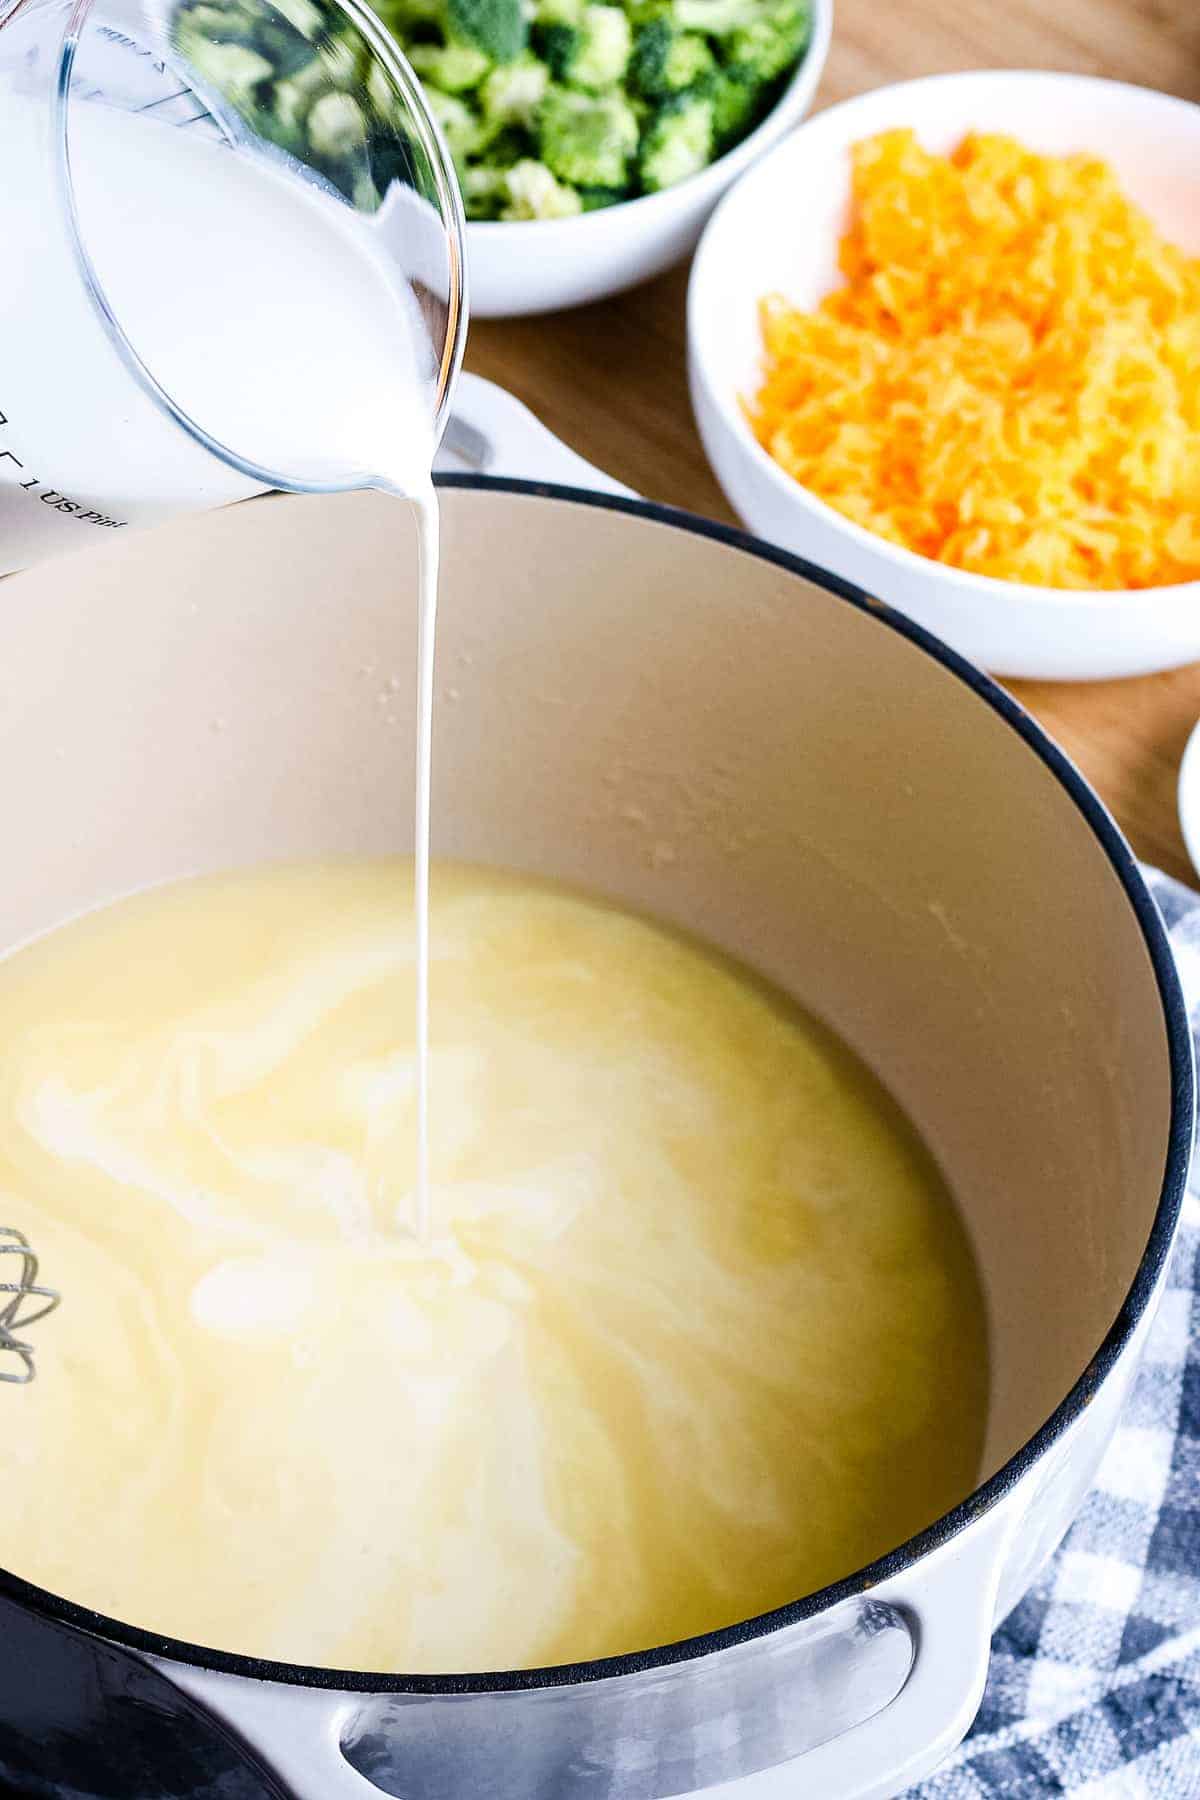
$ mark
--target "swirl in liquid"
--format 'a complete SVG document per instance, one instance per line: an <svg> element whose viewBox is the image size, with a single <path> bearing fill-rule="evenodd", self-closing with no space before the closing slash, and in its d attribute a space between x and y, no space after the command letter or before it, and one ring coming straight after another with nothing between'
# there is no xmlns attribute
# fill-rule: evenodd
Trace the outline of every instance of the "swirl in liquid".
<svg viewBox="0 0 1200 1800"><path fill-rule="evenodd" d="M432 923L432 1245L412 1234L416 1137L411 864L379 862L261 869L149 891L69 924L0 963L0 1215L27 1230L64 1302L39 1337L37 1381L9 1391L4 1563L19 1575L133 1624L227 1650L342 1667L433 1673L531 1666L639 1649L745 1619L852 1571L929 1523L975 1484L988 1383L983 1305L963 1227L930 1159L866 1069L783 997L699 944L587 897L515 876L445 865L435 869Z"/></svg>

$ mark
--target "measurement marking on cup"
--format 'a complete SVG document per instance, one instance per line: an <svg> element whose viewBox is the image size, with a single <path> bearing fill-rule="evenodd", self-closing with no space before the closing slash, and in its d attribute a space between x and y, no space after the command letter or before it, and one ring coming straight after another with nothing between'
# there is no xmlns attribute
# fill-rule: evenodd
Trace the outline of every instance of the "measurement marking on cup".
<svg viewBox="0 0 1200 1800"><path fill-rule="evenodd" d="M170 94L160 96L137 109L138 112L146 113L172 101L186 97L191 97L191 89L183 87Z"/></svg>
<svg viewBox="0 0 1200 1800"><path fill-rule="evenodd" d="M114 518L100 511L86 507L83 502L75 501L35 476L13 484L35 499L64 515L75 518L78 522L94 524L102 528L122 528L128 521ZM18 470L24 470L25 464L11 449L0 449L0 463L11 462ZM7 427L10 422L8 416L0 410L0 427ZM8 473L0 468L0 476Z"/></svg>

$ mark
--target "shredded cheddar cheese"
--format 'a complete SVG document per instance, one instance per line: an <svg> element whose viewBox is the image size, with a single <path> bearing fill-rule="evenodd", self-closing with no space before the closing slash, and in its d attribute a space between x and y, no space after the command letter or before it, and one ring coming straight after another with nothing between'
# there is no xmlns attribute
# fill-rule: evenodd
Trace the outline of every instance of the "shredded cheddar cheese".
<svg viewBox="0 0 1200 1800"><path fill-rule="evenodd" d="M970 135L951 157L928 154L910 132L897 129L858 144L853 155L853 223L840 248L845 284L808 314L775 295L761 304L766 376L749 414L760 443L795 480L860 525L929 558L993 577L1060 588L1144 588L1200 578L1200 264L1169 243L1123 194L1107 165L1089 156L1041 157L1006 136Z"/></svg>

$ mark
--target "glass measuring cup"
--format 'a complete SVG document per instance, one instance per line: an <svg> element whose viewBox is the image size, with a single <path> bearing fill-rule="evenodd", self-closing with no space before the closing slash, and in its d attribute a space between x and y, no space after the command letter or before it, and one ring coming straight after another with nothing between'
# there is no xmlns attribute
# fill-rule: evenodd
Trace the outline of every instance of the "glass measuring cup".
<svg viewBox="0 0 1200 1800"><path fill-rule="evenodd" d="M0 295L0 574L128 528L275 488L303 492L378 486L404 492L427 471L462 355L467 315L462 205L449 158L411 70L373 13L352 0L0 0L0 237L7 267Z"/></svg>

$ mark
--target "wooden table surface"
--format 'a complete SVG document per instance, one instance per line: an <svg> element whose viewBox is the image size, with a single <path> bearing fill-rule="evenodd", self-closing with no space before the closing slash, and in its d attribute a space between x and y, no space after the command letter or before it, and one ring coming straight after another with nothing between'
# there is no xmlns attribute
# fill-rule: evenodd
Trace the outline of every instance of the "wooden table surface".
<svg viewBox="0 0 1200 1800"><path fill-rule="evenodd" d="M510 388L571 446L645 495L720 519L734 518L711 474L695 430L686 387L684 311L686 267L610 302L549 318L472 324L466 366ZM1200 0L836 0L833 45L816 105L826 105L877 85L930 73L988 66L1062 69L1115 77L1200 101ZM1116 815L1138 854L1196 885L1180 837L1174 804L1179 757L1200 709L1200 663L1166 675L1098 684L1012 682L1011 688L1077 762Z"/></svg>

